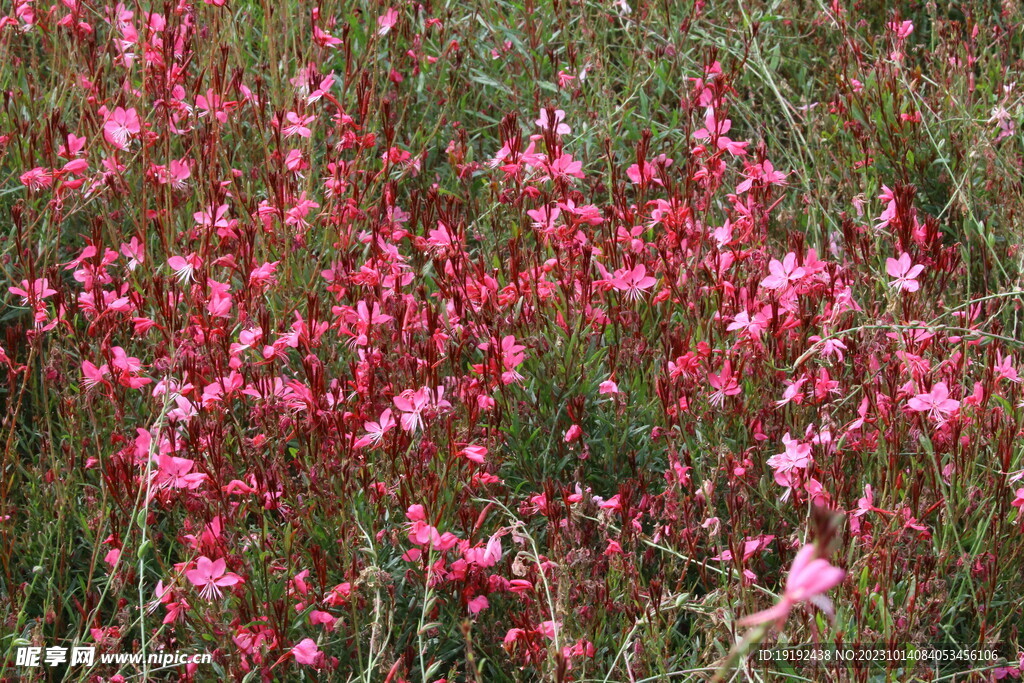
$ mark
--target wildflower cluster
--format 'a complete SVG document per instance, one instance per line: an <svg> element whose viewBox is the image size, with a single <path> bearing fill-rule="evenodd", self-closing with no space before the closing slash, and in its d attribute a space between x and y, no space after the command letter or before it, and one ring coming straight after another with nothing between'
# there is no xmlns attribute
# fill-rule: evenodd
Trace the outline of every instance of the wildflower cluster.
<svg viewBox="0 0 1024 683"><path fill-rule="evenodd" d="M4 313L0 346L5 411L0 472L0 618L20 640L119 649L207 649L221 678L406 681L665 680L691 668L709 673L741 637L906 642L950 637L1004 648L989 676L1020 677L1021 536L1024 526L1021 358L1020 147L1019 16L862 9L839 1L808 11L791 2L743 16L711 3L558 3L510 16L501 2L470 9L433 3L249 3L232 0L104 5L87 0L15 0L0 18L0 199ZM68 673L92 681L153 675L147 668L97 666ZM806 38L800 59L781 58L777 48ZM176 675L201 679L212 671L188 662Z"/></svg>

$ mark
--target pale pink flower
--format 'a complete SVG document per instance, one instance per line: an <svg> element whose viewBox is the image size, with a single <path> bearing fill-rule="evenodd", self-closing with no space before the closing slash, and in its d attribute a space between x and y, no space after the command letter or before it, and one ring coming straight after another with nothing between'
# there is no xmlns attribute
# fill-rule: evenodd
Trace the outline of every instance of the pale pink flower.
<svg viewBox="0 0 1024 683"><path fill-rule="evenodd" d="M485 447L476 445L466 445L459 453L469 460L476 463L481 464L485 463L485 458L487 454L487 450Z"/></svg>
<svg viewBox="0 0 1024 683"><path fill-rule="evenodd" d="M745 617L739 620L738 625L745 626L773 622L776 628L781 628L793 607L804 602L812 602L830 616L834 613L830 600L822 594L844 581L845 571L831 565L828 560L820 557L816 545L808 544L799 551L790 569L783 596L777 604L770 608Z"/></svg>
<svg viewBox="0 0 1024 683"><path fill-rule="evenodd" d="M469 612L474 615L489 607L489 602L485 596L480 595L471 599L468 603Z"/></svg>
<svg viewBox="0 0 1024 683"><path fill-rule="evenodd" d="M36 190L51 186L53 179L53 171L50 169L38 167L30 170L24 173L20 176L21 183L32 190Z"/></svg>
<svg viewBox="0 0 1024 683"><path fill-rule="evenodd" d="M173 256L168 259L167 263L174 273L180 283L193 280L193 274L196 267L201 264L201 259L193 253L185 257L179 256Z"/></svg>
<svg viewBox="0 0 1024 683"><path fill-rule="evenodd" d="M393 402L395 406L401 413L400 422L403 431L415 431L423 428L424 424L422 416L422 412L427 408L430 402L430 392L428 388L422 387L414 392L410 390L405 391L401 395L394 397Z"/></svg>
<svg viewBox="0 0 1024 683"><path fill-rule="evenodd" d="M468 548L462 553L467 563L476 565L483 568L490 568L497 564L502 558L503 552L500 536L496 534L489 538L485 547L476 547Z"/></svg>
<svg viewBox="0 0 1024 683"><path fill-rule="evenodd" d="M391 409L389 408L383 411L378 421L368 421L364 422L364 428L368 432L365 436L356 441L354 447L361 447L367 445L375 445L379 443L387 432L394 428L395 423Z"/></svg>
<svg viewBox="0 0 1024 683"><path fill-rule="evenodd" d="M297 662L304 665L312 666L316 666L318 659L322 658L322 653L318 648L315 642L310 638L305 638L292 648L291 653Z"/></svg>
<svg viewBox="0 0 1024 683"><path fill-rule="evenodd" d="M388 34L394 27L397 23L399 18L398 12L392 8L388 8L383 14L379 16L377 20L378 30L378 35L383 36Z"/></svg>
<svg viewBox="0 0 1024 683"><path fill-rule="evenodd" d="M127 266L130 271L134 271L137 267L145 262L144 246L137 237L133 236L129 242L120 244L120 253L129 259Z"/></svg>
<svg viewBox="0 0 1024 683"><path fill-rule="evenodd" d="M109 375L109 369L107 363L98 367L89 361L82 361L83 385L88 388L101 384L109 384L104 378Z"/></svg>
<svg viewBox="0 0 1024 683"><path fill-rule="evenodd" d="M226 561L222 558L211 561L208 557L203 556L198 559L196 569L186 571L186 577L195 587L200 588L200 596L208 600L221 597L221 588L244 582L241 577L231 572L226 572Z"/></svg>
<svg viewBox="0 0 1024 683"><path fill-rule="evenodd" d="M542 129L546 129L553 128L557 135L567 135L571 133L571 128L562 121L565 119L565 111L558 109L554 110L554 121L550 120L546 108L542 108L539 113L539 117L534 123Z"/></svg>
<svg viewBox="0 0 1024 683"><path fill-rule="evenodd" d="M908 407L915 412L927 412L930 417L939 423L945 422L949 416L958 410L961 402L949 398L949 391L947 385L943 382L938 382L932 388L930 392L918 394L908 401Z"/></svg>
<svg viewBox="0 0 1024 683"><path fill-rule="evenodd" d="M916 279L924 269L924 266L920 264L913 265L909 253L903 252L898 259L888 258L886 264L887 273L894 279L888 285L901 291L914 292L918 290L920 285Z"/></svg>
<svg viewBox="0 0 1024 683"><path fill-rule="evenodd" d="M9 293L22 297L22 303L27 304L47 298L57 293L57 291L49 287L49 283L46 277L32 281L22 280L20 287L16 287L12 286L8 288Z"/></svg>
<svg viewBox="0 0 1024 683"><path fill-rule="evenodd" d="M129 140L141 132L141 124L135 108L130 108L126 110L121 107L116 107L112 112L108 113L103 129L105 140L116 147L123 150L127 149Z"/></svg>
<svg viewBox="0 0 1024 683"><path fill-rule="evenodd" d="M709 372L707 377L708 382L715 391L710 398L710 402L713 406L720 407L722 406L727 396L737 395L742 391L738 381L733 374L730 361L726 361L723 366L721 373L717 375Z"/></svg>
<svg viewBox="0 0 1024 683"><path fill-rule="evenodd" d="M561 178L571 183L571 178L585 179L585 175L582 170L582 162L574 159L572 155L563 153L559 156L548 163L549 178Z"/></svg>
<svg viewBox="0 0 1024 683"><path fill-rule="evenodd" d="M767 464L774 469L774 480L781 486L789 488L793 486L793 475L796 470L807 469L813 461L811 454L811 445L792 438L788 432L782 438L785 449L782 453L775 454L767 460Z"/></svg>
<svg viewBox="0 0 1024 683"><path fill-rule="evenodd" d="M282 127L282 132L286 138L295 135L305 138L311 137L312 132L309 126L314 122L316 117L313 115L303 117L293 111L288 111L285 116L288 123Z"/></svg>
<svg viewBox="0 0 1024 683"><path fill-rule="evenodd" d="M158 469L155 473L154 486L194 490L200 487L208 477L205 473L197 472L192 472L195 465L193 460L164 454L160 454L158 458Z"/></svg>
<svg viewBox="0 0 1024 683"><path fill-rule="evenodd" d="M805 275L805 269L796 265L796 255L790 251L784 258L782 262L772 258L769 264L770 275L761 281L761 286L767 289L779 289L799 280Z"/></svg>
<svg viewBox="0 0 1024 683"><path fill-rule="evenodd" d="M616 269L614 277L609 281L615 289L626 292L627 299L634 300L639 298L644 290L650 289L657 281L654 277L648 276L645 264L639 263L631 269L626 268Z"/></svg>
<svg viewBox="0 0 1024 683"><path fill-rule="evenodd" d="M338 619L328 612L317 610L312 610L309 615L309 620L312 625L323 625L327 631L332 631Z"/></svg>
<svg viewBox="0 0 1024 683"><path fill-rule="evenodd" d="M550 621L545 621L538 625L537 631L546 638L553 640L557 635L561 628L561 622L549 620Z"/></svg>

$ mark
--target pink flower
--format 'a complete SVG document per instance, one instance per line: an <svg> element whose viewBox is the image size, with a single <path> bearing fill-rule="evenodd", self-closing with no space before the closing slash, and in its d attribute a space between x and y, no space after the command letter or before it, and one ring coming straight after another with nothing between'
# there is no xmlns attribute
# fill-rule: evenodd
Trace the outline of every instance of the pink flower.
<svg viewBox="0 0 1024 683"><path fill-rule="evenodd" d="M766 535L750 539L745 540L743 548L742 559L744 562L754 555L768 546L774 539L775 535ZM733 561L733 554L730 549L726 549L716 556L709 559L720 561L727 562Z"/></svg>
<svg viewBox="0 0 1024 683"><path fill-rule="evenodd" d="M781 628L793 607L804 602L812 602L829 615L834 614L831 602L823 594L843 581L846 574L844 570L834 567L825 559L818 556L818 551L815 545L807 544L799 551L791 567L782 598L775 606L740 619L738 625L745 626L774 622L775 628Z"/></svg>
<svg viewBox="0 0 1024 683"><path fill-rule="evenodd" d="M751 318L749 312L745 310L738 313L733 317L733 322L728 324L726 329L730 332L737 331L748 336L753 339L758 339L771 322L772 313L770 307L765 306Z"/></svg>
<svg viewBox="0 0 1024 683"><path fill-rule="evenodd" d="M513 628L508 630L503 640L503 644L508 647L526 635L526 631L521 628Z"/></svg>
<svg viewBox="0 0 1024 683"><path fill-rule="evenodd" d="M895 33L900 41L904 40L911 35L914 29L913 21L905 20L901 22L892 21L887 23L887 28L891 31Z"/></svg>
<svg viewBox="0 0 1024 683"><path fill-rule="evenodd" d="M305 138L309 138L312 134L311 129L308 127L316 120L314 115L303 117L294 112L290 111L284 116L289 123L281 128L285 138L295 135Z"/></svg>
<svg viewBox="0 0 1024 683"><path fill-rule="evenodd" d="M155 474L154 485L172 488L195 490L200 487L208 477L205 473L192 472L195 462L192 460L161 453L158 458L159 469Z"/></svg>
<svg viewBox="0 0 1024 683"><path fill-rule="evenodd" d="M212 112L217 120L221 123L226 123L228 119L228 111L238 105L237 102L224 102L220 96L211 89L208 89L206 95L199 95L196 100L196 106L201 112L200 116L205 116ZM212 3L222 7L224 2L222 0ZM207 5L211 3L207 0Z"/></svg>
<svg viewBox="0 0 1024 683"><path fill-rule="evenodd" d="M120 253L129 259L127 266L130 271L134 271L137 267L145 262L144 246L134 235L129 242L120 244Z"/></svg>
<svg viewBox="0 0 1024 683"><path fill-rule="evenodd" d="M711 405L721 407L726 397L741 393L741 388L736 378L733 374L730 362L726 361L720 374L716 375L711 373L708 374L708 382L715 391L710 398Z"/></svg>
<svg viewBox="0 0 1024 683"><path fill-rule="evenodd" d="M328 612L317 610L312 610L309 615L309 620L312 625L322 625L329 631L333 630L338 619Z"/></svg>
<svg viewBox="0 0 1024 683"><path fill-rule="evenodd" d="M879 200L886 203L886 207L876 220L875 230L884 230L896 217L896 209L897 211L896 201L892 190L887 186L883 185L882 190L879 196Z"/></svg>
<svg viewBox="0 0 1024 683"><path fill-rule="evenodd" d="M412 504L407 509L406 514L410 522L425 521L426 519L426 512L424 506L420 504Z"/></svg>
<svg viewBox="0 0 1024 683"><path fill-rule="evenodd" d="M502 376L502 381L505 385L521 381L525 378L515 369L525 360L525 346L516 343L516 338L512 335L508 335L502 338L501 343L502 365L503 369Z"/></svg>
<svg viewBox="0 0 1024 683"><path fill-rule="evenodd" d="M186 572L186 577L195 587L201 588L200 596L208 600L221 597L220 588L234 585L243 582L242 578L236 574L226 571L226 561L222 558L212 561L207 556L201 556L197 562L197 568Z"/></svg>
<svg viewBox="0 0 1024 683"><path fill-rule="evenodd" d="M492 567L500 561L503 554L503 550L500 535L496 534L489 538L485 548L478 547L468 548L464 551L463 555L467 563L474 564L484 568Z"/></svg>
<svg viewBox="0 0 1024 683"><path fill-rule="evenodd" d="M858 505L857 510L851 511L852 517L860 517L865 515L870 512L879 512L888 514L887 511L875 507L874 502L873 489L870 484L866 484L864 488L864 496L858 499Z"/></svg>
<svg viewBox="0 0 1024 683"><path fill-rule="evenodd" d="M108 114L103 128L105 140L116 147L123 150L127 149L129 140L141 132L141 124L135 108L130 108L126 110L121 107L116 107L113 112Z"/></svg>
<svg viewBox="0 0 1024 683"><path fill-rule="evenodd" d="M669 158L665 155L661 153L653 162L644 160L642 163L633 164L627 170L627 176L633 184L645 187L652 183L661 186L665 185L658 175L659 169L663 167L666 168L673 164L673 159Z"/></svg>
<svg viewBox="0 0 1024 683"><path fill-rule="evenodd" d="M537 630L541 635L551 640L555 638L561 627L561 622L548 620L550 621L545 621L538 625Z"/></svg>
<svg viewBox="0 0 1024 683"><path fill-rule="evenodd" d="M564 153L551 161L548 165L551 178L560 178L565 180L571 182L570 178L584 179L585 175L582 170L582 162L574 159L572 155Z"/></svg>
<svg viewBox="0 0 1024 683"><path fill-rule="evenodd" d="M190 606L186 600L180 597L176 598L174 590L169 586L164 588L163 581L158 581L155 592L155 599L147 605L147 612L155 611L159 605L163 604L166 610L166 614L162 622L164 624L170 624L183 619Z"/></svg>
<svg viewBox="0 0 1024 683"><path fill-rule="evenodd" d="M474 445L466 445L459 453L469 460L476 463L481 464L485 463L485 458L487 454L487 450L485 447Z"/></svg>
<svg viewBox="0 0 1024 683"><path fill-rule="evenodd" d="M399 18L398 12L392 8L388 8L383 14L379 16L377 20L378 30L378 35L383 36L388 34L397 23Z"/></svg>
<svg viewBox="0 0 1024 683"><path fill-rule="evenodd" d="M786 380L786 387L782 399L776 401L776 406L781 407L790 403L799 404L803 402L804 395L801 391L802 386L808 381L806 377L794 381L790 380Z"/></svg>
<svg viewBox="0 0 1024 683"><path fill-rule="evenodd" d="M634 300L638 299L643 291L648 289L656 283L656 278L646 275L646 266L641 263L635 266L631 269L626 268L622 268L615 271L615 276L609 281L615 289L626 292L629 299Z"/></svg>
<svg viewBox="0 0 1024 683"><path fill-rule="evenodd" d="M564 439L564 443L571 443L581 438L583 434L582 428L578 424L574 424L565 432Z"/></svg>
<svg viewBox="0 0 1024 683"><path fill-rule="evenodd" d="M909 253L903 252L898 259L888 258L886 264L886 268L889 275L894 278L888 285L901 291L914 292L918 290L920 285L916 279L924 269L922 264L913 265Z"/></svg>
<svg viewBox="0 0 1024 683"><path fill-rule="evenodd" d="M427 243L436 250L441 252L456 245L459 239L450 233L446 224L439 220L437 223L437 229L429 229Z"/></svg>
<svg viewBox="0 0 1024 683"><path fill-rule="evenodd" d="M50 287L47 278L30 281L22 279L20 287L9 286L8 291L12 294L22 297L22 304L29 304L34 300L38 301L54 295L58 292Z"/></svg>
<svg viewBox="0 0 1024 683"><path fill-rule="evenodd" d="M992 367L997 381L1004 379L1012 383L1020 383L1022 380L1018 374L1013 364L1014 360L1013 356L1004 356L997 350L997 363Z"/></svg>
<svg viewBox="0 0 1024 683"><path fill-rule="evenodd" d="M226 216L229 209L228 204L222 204L216 207L211 207L209 211L200 211L193 214L197 227L209 229L216 228L218 234L223 236L225 232L232 230L234 221Z"/></svg>
<svg viewBox="0 0 1024 683"><path fill-rule="evenodd" d="M201 259L193 253L185 257L179 256L173 256L168 259L167 263L174 273L180 283L192 280L194 271L201 263Z"/></svg>
<svg viewBox="0 0 1024 683"><path fill-rule="evenodd" d="M480 595L471 599L468 604L469 612L474 615L489 607L489 602L485 596Z"/></svg>
<svg viewBox="0 0 1024 683"><path fill-rule="evenodd" d="M142 370L142 362L137 358L128 356L122 347L116 346L111 348L112 358L110 369L112 373L122 385L132 388L138 388L152 382L149 378L141 377L137 374Z"/></svg>
<svg viewBox="0 0 1024 683"><path fill-rule="evenodd" d="M766 185L771 184L786 185L785 180L788 174L784 172L776 171L771 161L766 160L762 163L749 166L746 175L746 179L737 186L736 193L741 194L750 190L755 181L760 181Z"/></svg>
<svg viewBox="0 0 1024 683"><path fill-rule="evenodd" d="M762 280L760 285L767 289L779 289L785 287L791 283L800 280L805 274L804 268L796 266L796 256L793 252L789 252L784 258L782 262L772 258L769 264L770 275Z"/></svg>
<svg viewBox="0 0 1024 683"><path fill-rule="evenodd" d="M745 155L747 142L734 141L724 135L731 130L731 119L718 119L713 108L709 106L705 114L705 127L693 133L693 137L698 140L713 140L719 150L726 150L734 156Z"/></svg>
<svg viewBox="0 0 1024 683"><path fill-rule="evenodd" d="M393 399L394 406L402 413L400 420L401 426L404 431L415 431L423 428L424 424L422 416L422 411L428 407L430 400L430 391L425 386L414 392L408 390Z"/></svg>
<svg viewBox="0 0 1024 683"><path fill-rule="evenodd" d="M949 390L944 382L939 382L932 387L930 392L916 395L908 401L908 407L915 412L927 412L930 417L940 424L946 421L951 414L958 410L961 402L949 398Z"/></svg>
<svg viewBox="0 0 1024 683"><path fill-rule="evenodd" d="M792 438L787 431L782 440L785 447L785 452L774 455L767 460L768 465L773 468L775 481L780 485L788 488L793 486L793 475L795 471L808 468L813 462L811 455L811 445Z"/></svg>
<svg viewBox="0 0 1024 683"><path fill-rule="evenodd" d="M415 545L426 546L442 552L454 547L459 542L458 538L449 532L440 533L437 528L426 523L426 513L424 507L418 504L414 504L407 507L406 515L409 520L408 531L409 540ZM413 561L419 558L421 553L420 549L413 549L404 556L407 560Z"/></svg>
<svg viewBox="0 0 1024 683"><path fill-rule="evenodd" d="M88 388L101 384L109 385L105 378L109 373L108 365L104 364L99 367L88 361L82 361L83 385Z"/></svg>
<svg viewBox="0 0 1024 683"><path fill-rule="evenodd" d="M325 597L324 603L335 607L346 604L352 591L352 587L350 582L344 582L332 588Z"/></svg>
<svg viewBox="0 0 1024 683"><path fill-rule="evenodd" d="M187 180L191 177L190 162L186 159L180 160L171 160L168 165L152 165L150 169L158 183L162 185L170 184L175 189L181 190L187 187Z"/></svg>
<svg viewBox="0 0 1024 683"><path fill-rule="evenodd" d="M322 658L322 653L318 648L315 642L310 638L305 638L292 648L291 653L297 662L304 665L316 666L318 659Z"/></svg>
<svg viewBox="0 0 1024 683"><path fill-rule="evenodd" d="M374 445L379 443L387 432L394 428L395 423L391 409L389 408L383 411L378 422L370 421L364 422L364 428L368 433L354 443L355 447L361 447L369 444Z"/></svg>
<svg viewBox="0 0 1024 683"><path fill-rule="evenodd" d="M435 527L430 525L423 521L412 521L409 527L409 538L412 543L416 545L428 545L435 546L439 544L441 539L441 534Z"/></svg>
<svg viewBox="0 0 1024 683"><path fill-rule="evenodd" d="M53 179L53 172L49 169L38 167L26 172L20 176L20 180L23 185L35 190L51 186Z"/></svg>
<svg viewBox="0 0 1024 683"><path fill-rule="evenodd" d="M558 109L554 110L554 121L550 120L548 116L547 108L540 109L539 117L534 123L542 129L546 130L550 128L554 130L557 135L567 135L571 133L571 129L567 124L563 123L565 116L565 111Z"/></svg>

